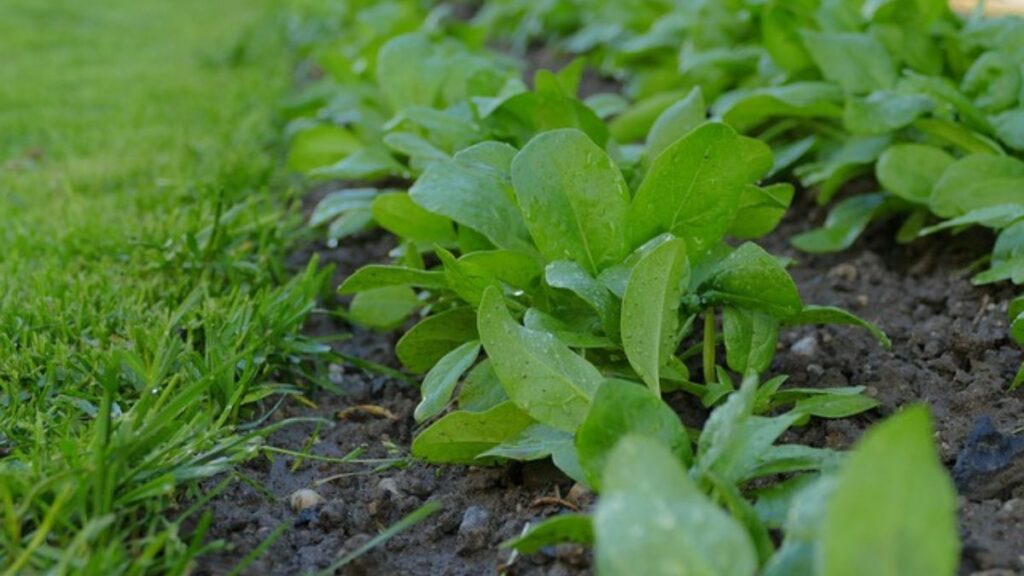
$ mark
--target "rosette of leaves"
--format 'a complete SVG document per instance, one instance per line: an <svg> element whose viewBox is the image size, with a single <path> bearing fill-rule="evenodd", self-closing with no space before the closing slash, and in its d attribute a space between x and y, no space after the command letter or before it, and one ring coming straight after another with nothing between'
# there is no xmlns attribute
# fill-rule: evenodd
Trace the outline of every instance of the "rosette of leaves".
<svg viewBox="0 0 1024 576"><path fill-rule="evenodd" d="M503 545L530 554L550 545L570 541L594 546L597 572L604 575L651 574L703 574L719 576L785 575L836 576L863 574L931 574L949 576L956 573L959 547L956 518L956 492L938 457L929 416L923 407L911 408L870 430L849 455L798 445L777 445L777 438L802 416L795 410L769 417L754 414L759 393L755 378L749 378L708 419L694 448L677 415L653 394L634 384L610 381L601 386L575 440L581 472L600 495L593 514L557 514ZM768 483L766 478L786 472L783 481ZM778 547L772 531L785 534Z"/></svg>
<svg viewBox="0 0 1024 576"><path fill-rule="evenodd" d="M676 124L680 137L634 168L629 179L638 183L633 190L610 156L580 129L562 129L541 133L519 151L507 144L487 141L461 151L450 161L429 166L401 202L430 214L430 219L409 220L403 235L407 248L402 265L370 265L354 273L339 289L354 296L348 315L356 322L382 329L395 328L415 313L420 319L399 341L395 353L408 370L426 375L416 416L421 421L437 416L453 403L459 408L420 434L413 453L430 460L467 462L495 456L529 459L553 454L558 465L571 468L572 452L529 450L573 437L602 382L613 377L644 383L654 394L681 387L713 406L733 389L726 369L717 363L719 317L728 370L753 375L769 368L780 328L790 324L840 322L870 326L842 310L804 305L783 263L750 241L733 247L724 241L727 236L743 239L768 232L780 219L792 191L785 185L758 186L757 182L772 164L769 148L720 123L708 122L694 128ZM694 382L684 361L698 355L704 360L704 382ZM424 266L418 248L433 240L437 266ZM680 349L700 317L704 326L693 351ZM447 239L428 237L445 223ZM498 454L493 448L515 446Z"/></svg>

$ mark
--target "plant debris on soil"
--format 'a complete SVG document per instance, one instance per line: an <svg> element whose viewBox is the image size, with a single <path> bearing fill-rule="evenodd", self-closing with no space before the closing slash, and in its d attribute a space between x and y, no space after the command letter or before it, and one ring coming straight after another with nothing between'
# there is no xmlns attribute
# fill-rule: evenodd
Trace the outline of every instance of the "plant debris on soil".
<svg viewBox="0 0 1024 576"><path fill-rule="evenodd" d="M1011 436L1023 425L1024 391L1005 390L1020 362L1020 352L1007 337L1006 304L1010 290L973 287L967 267L986 249L990 239L977 235L928 239L906 246L891 246L886 233L872 234L844 254L809 256L790 248L786 240L824 217L806 200L792 210L784 224L766 241L767 247L796 261L791 270L804 298L817 303L847 307L883 328L894 342L890 351L879 347L866 332L848 327L805 327L784 331L771 372L790 374L789 385L825 387L863 385L882 406L855 419L815 420L795 433L799 442L838 449L849 448L868 426L909 403L925 402L935 415L940 455L948 468L958 470L963 555L961 573L1024 574L1024 452ZM406 458L416 427L412 417L419 391L407 383L334 365L331 376L344 394L320 393L315 410L291 401L276 417L317 416L333 421L330 427L319 427L311 453L339 458L361 447L363 459L395 458L396 465L375 470L373 463L340 464L306 461L293 471L294 457L255 458L240 469L241 477L209 503L214 518L209 537L224 540L227 548L201 558L197 574L221 574L265 540L282 522L291 525L246 572L254 574L290 574L321 570L429 500L439 501L444 509L342 569L344 574L486 574L504 570L509 574L590 574L590 552L570 543L518 558L498 545L543 518L576 508L587 510L593 499L546 461L489 468L429 465ZM395 336L364 331L321 314L306 326L312 336L350 332L354 337L335 346L341 352L397 368L392 352ZM371 234L333 250L319 244L314 251L336 266L336 284L366 261L379 261L390 247L387 238ZM305 422L283 428L267 438L270 445L299 451L317 427ZM304 515L292 511L288 496L301 488L313 488L325 502ZM700 413L699 402L681 392L666 398L678 410ZM371 413L339 420L336 415L357 406L374 406L397 418Z"/></svg>

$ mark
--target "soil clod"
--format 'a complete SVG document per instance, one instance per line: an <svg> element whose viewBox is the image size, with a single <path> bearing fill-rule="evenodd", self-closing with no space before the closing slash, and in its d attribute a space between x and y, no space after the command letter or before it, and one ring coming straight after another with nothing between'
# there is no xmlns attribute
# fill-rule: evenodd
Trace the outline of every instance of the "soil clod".
<svg viewBox="0 0 1024 576"><path fill-rule="evenodd" d="M982 500L992 498L1009 491L1016 486L1024 482L1024 436L1007 436L998 431L989 416L979 418L970 434L966 438L953 470L953 476L959 490L963 495L975 500Z"/></svg>

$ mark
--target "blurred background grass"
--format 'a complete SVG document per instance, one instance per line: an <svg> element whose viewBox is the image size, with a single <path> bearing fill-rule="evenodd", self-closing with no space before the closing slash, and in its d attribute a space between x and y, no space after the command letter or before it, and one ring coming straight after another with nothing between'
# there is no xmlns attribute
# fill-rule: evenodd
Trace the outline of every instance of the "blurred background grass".
<svg viewBox="0 0 1024 576"><path fill-rule="evenodd" d="M289 87L290 58L281 34L282 5L272 0L47 0L4 0L0 10L0 308L0 574L64 573L123 574L183 572L203 546L200 514L168 513L190 481L222 471L255 450L260 438L236 425L257 416L255 399L291 388L270 383L303 344L297 333L323 278L312 272L287 281L282 259L298 230L299 216L288 207L287 187L279 172L277 105ZM186 519L200 527L195 540L183 541L178 532Z"/></svg>

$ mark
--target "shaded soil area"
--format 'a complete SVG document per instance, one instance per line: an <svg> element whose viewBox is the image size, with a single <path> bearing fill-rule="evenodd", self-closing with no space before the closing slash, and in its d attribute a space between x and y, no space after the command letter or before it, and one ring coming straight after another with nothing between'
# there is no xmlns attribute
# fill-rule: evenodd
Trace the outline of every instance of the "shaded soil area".
<svg viewBox="0 0 1024 576"><path fill-rule="evenodd" d="M985 416L996 430L1009 433L1024 427L1024 391L1006 392L1022 356L1007 336L1006 304L1013 293L1007 288L972 287L966 267L990 246L983 235L926 239L909 246L893 246L890 226L874 228L856 247L839 255L811 256L790 249L786 239L824 218L819 209L807 204L795 208L780 229L763 243L771 250L797 259L792 271L806 302L846 307L881 326L893 340L892 350L883 349L865 331L847 327L802 327L784 331L772 372L790 374L789 386L864 386L882 405L867 415L841 420L815 422L786 439L818 446L849 448L867 426L909 403L926 402L934 413L941 459L952 469L966 448L973 453L987 446L967 437ZM565 510L566 504L586 509L594 500L545 462L495 468L437 467L402 460L403 465L374 471L375 463L303 463L293 470L294 458L254 459L240 471L250 482L235 482L211 503L214 521L210 537L225 540L228 548L203 558L196 574L224 574L283 522L291 527L246 571L252 574L293 574L322 569L430 499L439 501L444 509L344 569L345 574L489 574L506 567L508 574L590 574L589 553L569 544L509 563L511 553L496 546L521 532L528 523ZM316 410L294 401L276 417L321 416L332 426L292 425L269 436L269 445L299 450L316 434L311 453L339 457L363 447L361 458L403 458L417 429L412 416L419 392L407 383L334 365L329 376L345 393L315 395ZM991 574L1024 574L1024 486L1021 482L1024 457L1004 454L995 471L960 473L963 574L995 569ZM336 346L341 352L397 367L391 352L396 337L363 331L326 314L311 319L308 332L319 335L350 332L354 337ZM332 250L320 245L296 256L297 264L314 252L337 266L336 283L364 262L384 259L390 242L383 235L369 235ZM313 513L295 514L287 500L292 491L310 486L326 499ZM672 404L692 414L696 402L682 394L670 399ZM356 408L367 405L383 408L386 412Z"/></svg>

